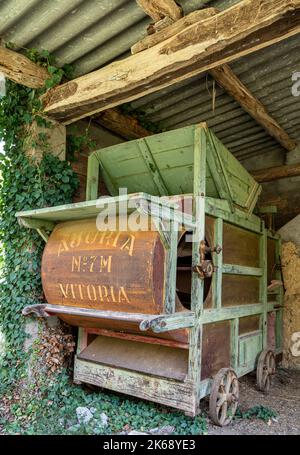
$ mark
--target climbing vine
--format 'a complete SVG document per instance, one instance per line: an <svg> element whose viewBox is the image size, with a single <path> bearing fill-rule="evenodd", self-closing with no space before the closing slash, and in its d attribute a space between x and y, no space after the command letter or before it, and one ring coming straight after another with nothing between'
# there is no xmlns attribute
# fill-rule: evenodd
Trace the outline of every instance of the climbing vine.
<svg viewBox="0 0 300 455"><path fill-rule="evenodd" d="M71 75L71 68L57 68L53 59L47 51L40 53L35 49L27 50L27 56L32 60L46 67L50 76L42 90L33 90L8 81L6 96L0 100L0 138L4 143L4 152L0 154L0 246L1 252L0 271L0 328L5 338L5 349L0 355L0 426L6 433L19 434L110 434L134 429L142 431L168 424L176 434L198 434L206 431L206 421L202 416L192 420L178 412L166 412L163 408L131 398L124 398L112 393L97 392L93 393L71 383L67 369L57 370L53 366L60 355L56 348L64 337L56 332L56 340L50 340L56 351L56 357L52 356L49 376L37 361L37 373L31 382L27 382L26 361L28 357L41 359L43 355L40 346L33 346L31 352L24 354L24 343L26 338L22 309L26 306L44 301L40 277L41 258L44 242L35 231L20 227L15 216L16 212L73 202L72 197L78 186L78 179L67 162L61 161L51 153L51 149L47 142L47 135L44 131L33 137L30 126L34 122L47 129L52 127L43 117L40 95ZM72 156L91 143L86 132L85 137L68 136L69 152ZM80 423L76 417L77 406L88 406L94 416L87 424ZM26 147L43 151L42 155L25 153ZM105 412L109 424L104 428L101 424L101 416ZM67 335L66 343L72 351L73 345Z"/></svg>
<svg viewBox="0 0 300 455"><path fill-rule="evenodd" d="M43 296L40 278L40 265L43 242L35 231L25 229L20 227L15 216L16 212L30 209L69 203L78 186L78 179L67 162L61 161L51 153L51 149L46 143L47 133L39 133L38 137L31 137L30 125L35 121L37 125L47 129L52 127L43 117L40 96L47 89L60 82L66 74L64 69L56 69L53 65L53 60L46 51L39 56L36 50L30 50L27 55L34 61L47 66L50 76L44 89L35 90L21 86L11 81L7 81L6 94L0 101L0 137L3 142L3 151L0 155L0 235L1 255L0 324L6 349L1 356L1 388L12 386L24 375L24 367L26 356L23 349L25 338L23 319L21 312L26 305L43 302ZM33 150L40 147L44 144L42 155L37 158L28 156L24 150L28 146Z"/></svg>

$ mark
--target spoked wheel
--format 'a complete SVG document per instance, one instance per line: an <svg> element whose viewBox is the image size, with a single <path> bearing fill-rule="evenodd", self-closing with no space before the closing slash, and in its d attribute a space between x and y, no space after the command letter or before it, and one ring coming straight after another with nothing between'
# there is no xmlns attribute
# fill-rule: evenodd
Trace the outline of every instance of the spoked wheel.
<svg viewBox="0 0 300 455"><path fill-rule="evenodd" d="M275 374L276 370L275 356L273 350L266 350L262 351L259 357L257 367L257 386L259 390L265 393L268 393L272 382L272 378Z"/></svg>
<svg viewBox="0 0 300 455"><path fill-rule="evenodd" d="M223 368L218 372L213 381L211 394L210 395L209 410L212 421L219 426L225 426L230 424L237 410L239 398L239 384L237 375L233 369L229 368Z"/></svg>

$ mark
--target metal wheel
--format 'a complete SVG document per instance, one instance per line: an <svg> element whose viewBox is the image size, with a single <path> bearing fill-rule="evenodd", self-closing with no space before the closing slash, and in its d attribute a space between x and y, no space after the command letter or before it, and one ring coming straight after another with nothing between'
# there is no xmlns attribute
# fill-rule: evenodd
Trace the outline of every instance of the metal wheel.
<svg viewBox="0 0 300 455"><path fill-rule="evenodd" d="M262 351L259 357L257 367L257 386L259 390L263 392L268 393L272 382L272 378L276 371L276 365L274 351L267 349Z"/></svg>
<svg viewBox="0 0 300 455"><path fill-rule="evenodd" d="M239 398L239 384L237 375L233 369L229 368L222 368L214 378L210 396L209 409L210 417L215 424L219 426L225 426L230 424L237 410Z"/></svg>

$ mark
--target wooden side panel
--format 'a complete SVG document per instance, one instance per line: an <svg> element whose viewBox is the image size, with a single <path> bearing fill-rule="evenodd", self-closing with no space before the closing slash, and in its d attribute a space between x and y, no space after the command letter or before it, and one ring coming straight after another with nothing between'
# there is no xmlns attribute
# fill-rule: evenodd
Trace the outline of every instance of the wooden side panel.
<svg viewBox="0 0 300 455"><path fill-rule="evenodd" d="M202 358L201 379L208 379L217 373L222 368L231 366L231 354L230 325L230 320L216 323L203 325L202 348Z"/></svg>
<svg viewBox="0 0 300 455"><path fill-rule="evenodd" d="M126 394L143 399L155 402L176 408L188 412L192 415L196 415L196 408L194 400L193 387L192 382L179 382L170 380L166 380L110 367L80 360L75 358L74 380L94 385Z"/></svg>
<svg viewBox="0 0 300 455"><path fill-rule="evenodd" d="M222 305L226 307L242 305L251 304L258 304L260 299L259 294L259 277L247 276L229 275L225 274L223 275L222 290Z"/></svg>
<svg viewBox="0 0 300 455"><path fill-rule="evenodd" d="M224 222L223 235L223 260L224 264L231 264L259 268L259 236L256 234L251 232Z"/></svg>
<svg viewBox="0 0 300 455"><path fill-rule="evenodd" d="M186 378L188 370L188 351L184 349L174 348L157 344L152 344L129 340L113 338L108 336L97 336L95 340L85 349L78 355L79 359L110 366L166 378L179 380L183 381Z"/></svg>
<svg viewBox="0 0 300 455"><path fill-rule="evenodd" d="M244 335L253 332L258 331L260 328L260 315L256 315L254 316L244 317L239 319L239 335Z"/></svg>
<svg viewBox="0 0 300 455"><path fill-rule="evenodd" d="M98 231L95 219L91 219L58 224L52 233L44 251L42 265L42 275L43 287L47 301L51 304L74 306L104 310L151 314L158 314L163 312L164 287L165 253L158 232L152 232Z"/></svg>

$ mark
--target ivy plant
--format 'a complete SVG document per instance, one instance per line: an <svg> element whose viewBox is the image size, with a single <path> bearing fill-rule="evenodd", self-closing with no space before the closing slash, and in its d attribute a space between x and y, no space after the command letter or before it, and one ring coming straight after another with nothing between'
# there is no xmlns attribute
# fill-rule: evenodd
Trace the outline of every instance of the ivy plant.
<svg viewBox="0 0 300 455"><path fill-rule="evenodd" d="M166 425L172 425L175 434L200 434L206 432L206 419L200 416L195 419L188 418L177 412L149 403L107 392L92 392L71 383L69 371L64 370L58 375L52 376L44 375L37 362L34 380L30 385L26 380L26 361L29 354L24 354L24 342L26 338L22 309L28 305L43 302L44 298L40 279L41 257L44 246L44 242L35 231L20 227L15 216L16 212L26 210L71 203L72 197L78 186L78 179L68 162L61 161L51 153L51 147L46 147L41 158L37 159L27 156L25 149L29 139L31 148L39 147L39 142L46 142L46 133L40 133L38 140L28 137L29 125L34 121L40 126L51 127L43 116L40 95L71 75L71 67L56 68L54 60L47 50L40 53L35 49L29 49L26 54L30 59L46 67L50 75L43 90L33 90L8 81L7 86L7 95L0 100L0 138L4 143L4 153L0 154L0 237L1 259L0 304L0 327L5 339L5 351L0 357L0 425L5 433L16 434L112 434L133 429L143 431ZM79 424L76 415L76 409L79 405L93 408L93 419L86 425ZM70 152L78 151L90 141L88 137L80 138L69 138ZM100 425L102 412L108 416L108 426L104 428Z"/></svg>

